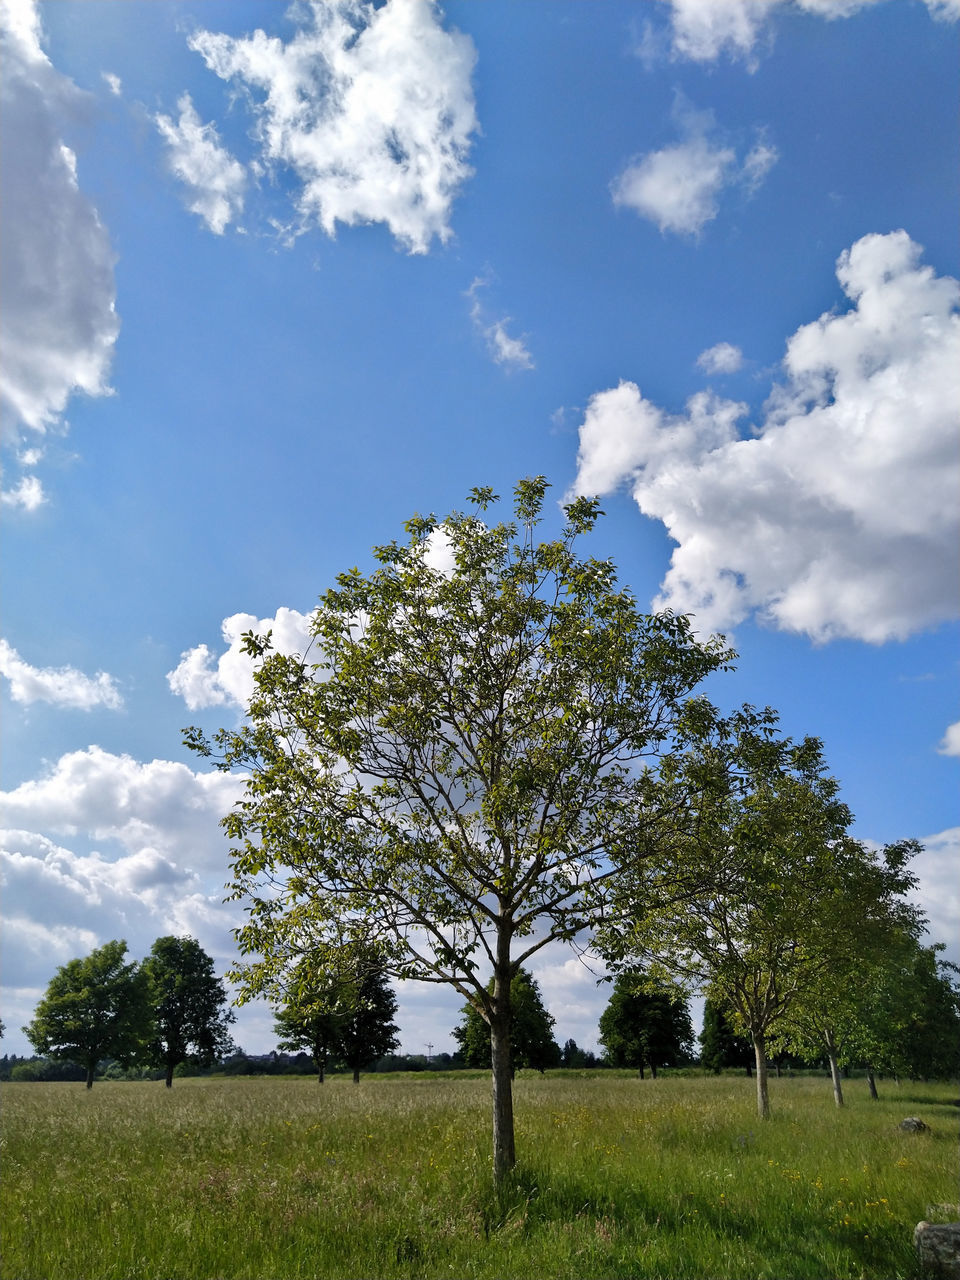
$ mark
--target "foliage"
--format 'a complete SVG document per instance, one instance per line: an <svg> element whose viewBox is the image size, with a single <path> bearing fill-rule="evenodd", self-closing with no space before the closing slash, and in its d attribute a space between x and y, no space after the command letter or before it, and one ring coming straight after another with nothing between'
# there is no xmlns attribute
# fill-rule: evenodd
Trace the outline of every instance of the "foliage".
<svg viewBox="0 0 960 1280"><path fill-rule="evenodd" d="M312 1056L319 1082L323 1084L328 1059L337 1053L343 1028L354 991L349 975L344 972L342 964L332 967L312 957L303 957L291 970L282 987L282 1002L276 1012L274 1024L279 1038L279 1048L288 1050L307 1049Z"/></svg>
<svg viewBox="0 0 960 1280"><path fill-rule="evenodd" d="M36 1009L33 1021L23 1030L38 1053L82 1065L86 1072L87 1088L91 1087L98 1062L109 1057L124 1063L134 1061L141 1057L150 1032L151 1018L148 976L134 964L125 964L126 942L119 940L109 942L81 959L74 959L58 969Z"/></svg>
<svg viewBox="0 0 960 1280"><path fill-rule="evenodd" d="M561 1065L561 1053L552 1032L555 1020L545 1008L538 983L526 969L520 968L511 981L511 1024L510 1035L513 1069L530 1068L543 1072L547 1068ZM492 1063L490 1027L473 1004L469 1003L462 1008L463 1020L452 1032L466 1066L476 1068L490 1068ZM487 990L493 987L492 977Z"/></svg>
<svg viewBox="0 0 960 1280"><path fill-rule="evenodd" d="M514 1162L509 1040L511 980L539 948L589 931L613 905L615 883L625 867L660 854L673 813L654 774L641 767L669 750L684 729L688 694L731 656L718 641L698 642L684 617L641 614L631 593L617 585L612 562L577 558L574 542L594 526L598 503L582 498L568 505L561 538L536 542L547 483L539 476L516 485L513 523L487 524L482 516L497 497L487 488L471 492L475 513L410 519L407 540L374 549L380 567L368 576L354 568L320 599L308 655L275 654L268 636L245 635L245 651L258 663L247 724L237 732L221 730L211 743L198 728L185 733L189 747L249 776L245 796L224 823L234 842L232 896L247 903L248 921L237 933L246 963L238 973L249 996L266 990L300 956L353 941L382 943L392 975L449 984L477 1007L492 1029L495 1172L501 1179ZM492 992L477 973L484 962L495 975ZM452 564L448 571L433 566L437 551Z"/></svg>
<svg viewBox="0 0 960 1280"><path fill-rule="evenodd" d="M655 1077L659 1066L676 1066L689 1057L694 1041L687 1000L678 990L651 987L641 972L627 971L617 975L609 1002L600 1017L600 1042L604 1045L608 1061L614 1066L635 1068L642 1077L647 1066Z"/></svg>
<svg viewBox="0 0 960 1280"><path fill-rule="evenodd" d="M193 937L166 936L156 939L142 968L148 979L153 1016L153 1033L145 1052L145 1061L165 1069L167 1088L171 1085L175 1069L186 1061L201 1066L209 1066L225 1053L230 1040L228 1026L235 1021L235 1014L224 1008L227 998L223 983L216 977L212 960Z"/></svg>
<svg viewBox="0 0 960 1280"><path fill-rule="evenodd" d="M701 1063L704 1068L716 1074L729 1067L741 1067L749 1069L753 1059L753 1050L749 1039L737 1031L722 1001L708 994L704 1002L703 1027L699 1037L701 1048Z"/></svg>

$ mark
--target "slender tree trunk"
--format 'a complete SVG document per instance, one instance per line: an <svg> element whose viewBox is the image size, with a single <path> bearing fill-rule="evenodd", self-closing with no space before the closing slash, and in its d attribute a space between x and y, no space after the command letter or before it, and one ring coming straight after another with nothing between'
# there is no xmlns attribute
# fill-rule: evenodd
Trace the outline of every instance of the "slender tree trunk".
<svg viewBox="0 0 960 1280"><path fill-rule="evenodd" d="M318 1081L318 1084L323 1085L325 1076L324 1064L321 1062L318 1068L318 1073L317 1077Z"/></svg>
<svg viewBox="0 0 960 1280"><path fill-rule="evenodd" d="M168 1062L166 1065L165 1086L167 1088L172 1088L174 1069L174 1064Z"/></svg>
<svg viewBox="0 0 960 1280"><path fill-rule="evenodd" d="M756 1079L758 1116L762 1119L769 1119L770 1111L768 1084L767 1065L764 1036L760 1035L753 1035L756 1069Z"/></svg>
<svg viewBox="0 0 960 1280"><path fill-rule="evenodd" d="M358 1066L353 1069L353 1084L359 1084L360 1080L360 1070Z"/></svg>
<svg viewBox="0 0 960 1280"><path fill-rule="evenodd" d="M824 1031L824 1039L827 1050L828 1060L836 1105L840 1107L844 1107L844 1102L841 1079L841 1075L838 1065L836 1044L830 1029Z"/></svg>
<svg viewBox="0 0 960 1280"><path fill-rule="evenodd" d="M638 1076L640 1080L645 1080L644 1065L641 1061L638 1068Z"/></svg>
<svg viewBox="0 0 960 1280"><path fill-rule="evenodd" d="M778 1079L782 1077L781 1062L779 1055L775 1060L775 1066L776 1076Z"/></svg>
<svg viewBox="0 0 960 1280"><path fill-rule="evenodd" d="M872 1100L879 1100L879 1097L876 1085L875 1076L873 1068L868 1066L866 1076L869 1091L869 1095Z"/></svg>
<svg viewBox="0 0 960 1280"><path fill-rule="evenodd" d="M745 1066L745 1073L748 1078L752 1077L753 1072L752 1071L752 1065L748 1062Z"/></svg>
<svg viewBox="0 0 960 1280"><path fill-rule="evenodd" d="M86 1089L92 1089L96 1063L88 1063L87 1067L86 1082Z"/></svg>
<svg viewBox="0 0 960 1280"><path fill-rule="evenodd" d="M650 1065L651 1075L652 1079L657 1079L657 1067L652 1061Z"/></svg>
<svg viewBox="0 0 960 1280"><path fill-rule="evenodd" d="M493 1168L495 1183L500 1184L514 1167L516 1161L512 1089L512 1064L509 943L509 938L501 939L498 947L500 963L496 966L494 978L494 1015L490 1025L493 1103Z"/></svg>

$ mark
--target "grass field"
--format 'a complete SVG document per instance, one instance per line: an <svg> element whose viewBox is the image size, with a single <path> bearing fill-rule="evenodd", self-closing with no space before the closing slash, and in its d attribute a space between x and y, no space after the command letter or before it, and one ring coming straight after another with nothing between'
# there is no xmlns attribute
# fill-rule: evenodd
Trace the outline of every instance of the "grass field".
<svg viewBox="0 0 960 1280"><path fill-rule="evenodd" d="M525 1073L516 1081L518 1168L511 1186L498 1198L491 1189L488 1079L473 1075L366 1076L358 1087L340 1076L323 1085L300 1078L179 1080L172 1090L145 1083L3 1085L2 1276L7 1280L176 1280L492 1277L508 1280L668 1277L878 1278L916 1276L912 1229L923 1217L957 1217L957 1086L887 1083L879 1103L869 1102L863 1082L848 1082L849 1106L837 1112L826 1079L771 1080L774 1118L762 1125L755 1116L754 1082L743 1077L679 1077L642 1082L622 1074L559 1072L541 1078ZM901 1134L897 1123L907 1115L921 1116L931 1128L922 1135Z"/></svg>

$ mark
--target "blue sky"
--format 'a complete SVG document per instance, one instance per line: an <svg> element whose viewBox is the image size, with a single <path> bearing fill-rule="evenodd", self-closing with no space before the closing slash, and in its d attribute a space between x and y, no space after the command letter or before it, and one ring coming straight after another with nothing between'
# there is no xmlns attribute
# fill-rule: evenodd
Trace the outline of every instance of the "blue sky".
<svg viewBox="0 0 960 1280"><path fill-rule="evenodd" d="M194 933L225 969L237 910L221 903L228 849L217 825L239 784L205 770L179 743L184 724L236 725L250 678L236 638L261 619L297 649L318 594L417 511L448 512L477 484L508 493L519 476L546 473L556 494L600 493L605 512L589 550L613 558L642 601L693 612L701 629L725 631L740 654L736 673L714 678L707 692L724 707L746 700L779 708L786 733L819 735L864 840L923 839L917 869L933 935L958 956L957 447L957 0L709 0L341 3L63 2L3 1L2 342L4 601L0 670L3 704L4 1050L26 1051L20 1029L57 965L117 936L140 958L160 933ZM534 967L561 1036L591 1046L607 991L573 958L553 951ZM460 998L404 986L400 1020L404 1049L448 1048ZM242 1010L236 1038L252 1052L274 1046L268 1011Z"/></svg>

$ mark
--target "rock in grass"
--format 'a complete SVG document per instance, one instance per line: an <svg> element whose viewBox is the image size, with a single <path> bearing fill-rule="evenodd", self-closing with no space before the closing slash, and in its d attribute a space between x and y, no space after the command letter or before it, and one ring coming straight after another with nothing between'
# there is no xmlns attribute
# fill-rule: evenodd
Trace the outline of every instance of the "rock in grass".
<svg viewBox="0 0 960 1280"><path fill-rule="evenodd" d="M922 1120L916 1117L908 1117L901 1121L899 1125L900 1130L908 1132L913 1132L917 1133L927 1131L928 1127Z"/></svg>
<svg viewBox="0 0 960 1280"><path fill-rule="evenodd" d="M923 1220L916 1226L914 1234L914 1243L918 1253L922 1270L943 1280L960 1280L960 1223L934 1224Z"/></svg>

